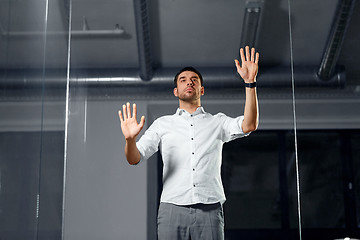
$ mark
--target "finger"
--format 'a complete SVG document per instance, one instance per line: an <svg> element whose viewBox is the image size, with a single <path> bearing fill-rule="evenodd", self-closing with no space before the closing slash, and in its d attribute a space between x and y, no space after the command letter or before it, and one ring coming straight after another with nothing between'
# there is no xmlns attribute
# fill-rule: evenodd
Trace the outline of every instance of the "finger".
<svg viewBox="0 0 360 240"><path fill-rule="evenodd" d="M132 117L131 116L130 104L128 101L126 105L127 107L127 117L128 119Z"/></svg>
<svg viewBox="0 0 360 240"><path fill-rule="evenodd" d="M236 59L235 60L234 59L235 63L238 73L241 69L240 62Z"/></svg>
<svg viewBox="0 0 360 240"><path fill-rule="evenodd" d="M134 102L133 107L133 118L137 119L136 118L137 110L136 105Z"/></svg>
<svg viewBox="0 0 360 240"><path fill-rule="evenodd" d="M247 46L245 47L246 57L246 61L250 61L250 57L249 46Z"/></svg>
<svg viewBox="0 0 360 240"><path fill-rule="evenodd" d="M118 113L121 124L124 120L123 119L122 113L119 109Z"/></svg>
<svg viewBox="0 0 360 240"><path fill-rule="evenodd" d="M251 51L251 61L254 62L255 58L255 48L252 48Z"/></svg>
<svg viewBox="0 0 360 240"><path fill-rule="evenodd" d="M259 58L259 53L257 51L255 59L255 63L258 64Z"/></svg>
<svg viewBox="0 0 360 240"><path fill-rule="evenodd" d="M123 115L125 121L127 118L127 113L125 104L123 104Z"/></svg>
<svg viewBox="0 0 360 240"><path fill-rule="evenodd" d="M145 116L142 116L140 122L140 127L142 128L144 126L145 122Z"/></svg>
<svg viewBox="0 0 360 240"><path fill-rule="evenodd" d="M242 47L240 50L240 55L242 63L246 62L245 61L244 49Z"/></svg>

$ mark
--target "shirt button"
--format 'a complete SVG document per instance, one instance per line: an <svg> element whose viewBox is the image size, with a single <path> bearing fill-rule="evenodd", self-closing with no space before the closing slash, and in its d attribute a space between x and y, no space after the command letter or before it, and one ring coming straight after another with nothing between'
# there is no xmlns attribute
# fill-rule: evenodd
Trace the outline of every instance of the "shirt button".
<svg viewBox="0 0 360 240"><path fill-rule="evenodd" d="M191 153L194 155L194 152Z"/></svg>
<svg viewBox="0 0 360 240"><path fill-rule="evenodd" d="M191 140L194 140L194 138L191 138Z"/></svg>
<svg viewBox="0 0 360 240"><path fill-rule="evenodd" d="M193 170L194 171L195 171L194 167Z"/></svg>
<svg viewBox="0 0 360 240"><path fill-rule="evenodd" d="M192 186L195 187L195 184Z"/></svg>
<svg viewBox="0 0 360 240"><path fill-rule="evenodd" d="M190 125L193 126L193 124Z"/></svg>

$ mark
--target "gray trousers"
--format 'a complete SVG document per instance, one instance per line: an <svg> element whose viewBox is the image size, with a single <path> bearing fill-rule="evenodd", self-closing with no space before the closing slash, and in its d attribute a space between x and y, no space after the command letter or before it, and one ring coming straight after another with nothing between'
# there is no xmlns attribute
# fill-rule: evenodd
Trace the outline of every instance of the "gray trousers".
<svg viewBox="0 0 360 240"><path fill-rule="evenodd" d="M181 206L168 203L160 203L157 222L158 224L158 240L224 240L224 224L223 209L221 203L211 204L200 204L185 206Z"/></svg>

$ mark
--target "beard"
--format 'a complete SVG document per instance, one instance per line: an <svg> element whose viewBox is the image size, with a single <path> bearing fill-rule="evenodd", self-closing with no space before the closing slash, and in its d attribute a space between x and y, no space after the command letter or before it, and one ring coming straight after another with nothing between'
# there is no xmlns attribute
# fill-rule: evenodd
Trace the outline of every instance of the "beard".
<svg viewBox="0 0 360 240"><path fill-rule="evenodd" d="M193 89L193 92L191 92L185 91L178 95L178 98L183 101L187 102L191 102L195 101L199 99L201 95L201 93L196 91L197 90Z"/></svg>

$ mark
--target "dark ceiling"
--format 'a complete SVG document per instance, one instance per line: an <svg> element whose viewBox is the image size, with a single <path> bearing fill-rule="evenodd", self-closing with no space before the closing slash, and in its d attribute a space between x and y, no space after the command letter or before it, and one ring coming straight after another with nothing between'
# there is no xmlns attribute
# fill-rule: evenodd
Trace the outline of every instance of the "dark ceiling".
<svg viewBox="0 0 360 240"><path fill-rule="evenodd" d="M2 30L0 68L5 69L39 69L45 64L50 69L67 68L68 37L58 32L67 32L70 20L73 33L70 40L71 69L134 69L138 72L150 70L149 79L158 71L192 65L201 69L221 69L227 71L235 71L233 59L238 57L238 51L247 28L255 28L246 19L245 13L250 8L260 10L255 46L260 53L260 68L289 68L290 64L289 13L288 0L256 0L248 1L230 0L226 1L214 0L150 0L146 1L112 0L95 0L49 1L49 9L46 22L45 0L19 0L15 1L1 1L0 22ZM291 23L294 63L295 67L310 67L316 69L320 66L340 3L345 2L351 4L356 1L326 0L308 1L300 0L291 0ZM356 87L359 83L360 75L360 34L357 27L360 22L360 6L356 3L342 44L336 46L340 53L337 64L345 66L346 83ZM46 28L46 40L41 36ZM46 43L45 58L42 57L44 50L44 43ZM75 32L84 30L84 34L75 34ZM139 26L143 28L142 34L137 28ZM116 27L119 34L112 32Z"/></svg>

